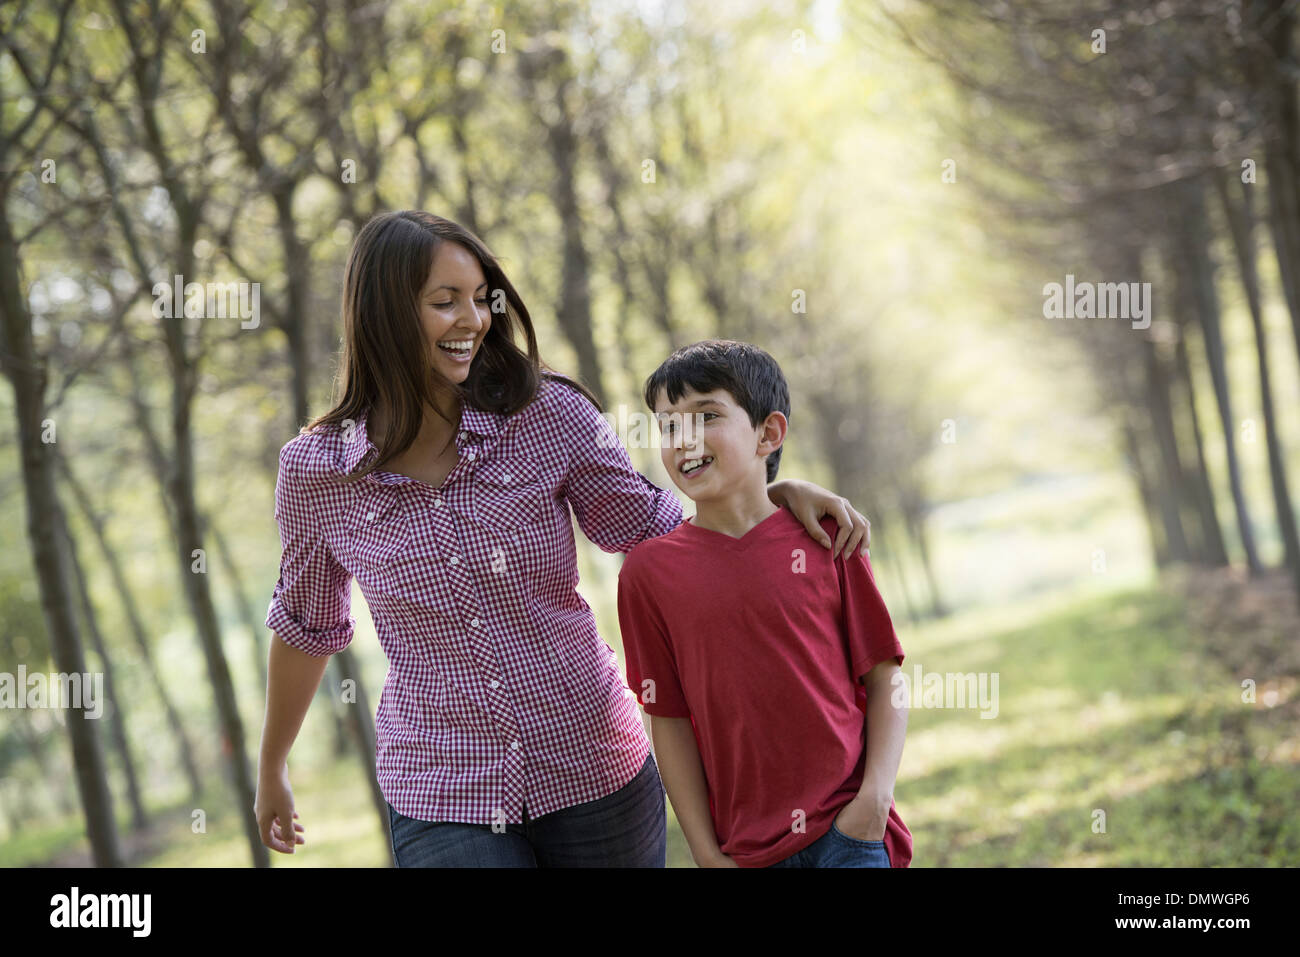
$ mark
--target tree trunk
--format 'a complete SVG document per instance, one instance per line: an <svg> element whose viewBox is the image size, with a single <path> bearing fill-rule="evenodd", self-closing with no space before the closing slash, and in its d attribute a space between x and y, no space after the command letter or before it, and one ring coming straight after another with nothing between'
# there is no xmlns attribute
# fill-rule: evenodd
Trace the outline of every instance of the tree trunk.
<svg viewBox="0 0 1300 957"><path fill-rule="evenodd" d="M1217 176L1215 181L1236 254L1242 284L1245 291L1256 343L1256 354L1271 483L1277 523L1284 546L1284 563L1290 574L1297 600L1300 604L1300 538L1290 495L1283 448L1278 431L1273 399L1267 337L1262 318L1262 302L1255 260L1254 231L1251 186L1242 183L1242 201L1239 207L1232 201L1227 178Z"/></svg>
<svg viewBox="0 0 1300 957"><path fill-rule="evenodd" d="M254 673L258 676L259 687L265 687L268 679L266 658L268 651L259 639L264 629L264 623L254 612L250 604L236 563L224 537L216 523L208 519L205 524L206 533L211 539L221 565L230 582L231 592L240 618L250 634L250 647L254 664Z"/></svg>
<svg viewBox="0 0 1300 957"><path fill-rule="evenodd" d="M148 826L148 817L145 810L125 723L125 712L122 704L126 698L117 684L112 659L99 628L95 609L91 600L83 567L78 556L76 545L65 526L64 546L66 558L72 573L82 612L82 619L90 636L92 644L101 661L104 680L104 701L102 706L107 713L113 742L121 760L132 814L133 830L142 830Z"/></svg>
<svg viewBox="0 0 1300 957"><path fill-rule="evenodd" d="M590 263L583 236L583 218L577 191L579 141L565 102L565 94L572 81L563 75L557 82L555 101L559 108L559 119L545 123L547 148L555 170L550 196L559 220L563 238L560 299L556 320L577 357L579 378L593 393L603 407L607 404L601 373L599 357L593 335L589 285ZM553 57L560 58L557 73L570 68L562 49L547 46L538 52L521 51L517 53L521 75L534 100L538 95L537 81L542 64Z"/></svg>
<svg viewBox="0 0 1300 957"><path fill-rule="evenodd" d="M192 800L198 801L202 792L202 782L194 757L194 750L180 714L173 702L159 671L135 597L127 581L121 560L109 541L101 518L96 514L85 490L73 472L65 456L59 455L58 463L75 501L92 531L102 557L123 607L133 639L167 717L167 725L174 736L178 761L185 775Z"/></svg>
<svg viewBox="0 0 1300 957"><path fill-rule="evenodd" d="M905 528L917 552L930 594L930 615L936 619L945 617L948 613L941 596L929 552L925 522L917 505L911 501L902 510Z"/></svg>
<svg viewBox="0 0 1300 957"><path fill-rule="evenodd" d="M1223 567L1229 564L1226 548L1217 516L1214 493L1204 452L1204 443L1196 403L1196 393L1186 346L1186 326L1180 329L1179 337L1175 347L1175 375L1185 397L1188 426L1192 431L1195 464L1183 471L1186 482L1185 494L1192 503L1198 520L1198 546L1195 550L1205 562L1217 567Z"/></svg>
<svg viewBox="0 0 1300 957"><path fill-rule="evenodd" d="M1265 164L1268 180L1270 223L1284 297L1287 302L1298 359L1300 355L1300 104L1292 71L1294 34L1296 26L1295 7L1289 0L1257 0L1246 7L1250 27L1255 31L1264 48L1260 50L1247 47L1245 67L1261 100L1267 133Z"/></svg>
<svg viewBox="0 0 1300 957"><path fill-rule="evenodd" d="M1147 392L1147 403L1166 481L1161 487L1160 504L1171 560L1179 562L1191 561L1193 557L1183 528L1179 492L1186 484L1177 444L1169 398L1168 384L1154 341L1144 337L1142 344L1144 363L1144 379Z"/></svg>
<svg viewBox="0 0 1300 957"><path fill-rule="evenodd" d="M1158 496L1154 489L1155 483L1149 478L1147 468L1134 427L1126 416L1120 425L1130 463L1130 468L1137 486L1147 527L1155 565L1158 569L1166 567L1170 558L1164 530L1160 525Z"/></svg>
<svg viewBox="0 0 1300 957"><path fill-rule="evenodd" d="M18 251L7 215L7 195L0 195L0 319L3 323L3 348L0 352L0 369L12 386L20 457L20 473L25 494L26 526L50 646L56 667L64 674L86 674L84 652L75 619L70 589L59 542L65 520L58 498L50 445L41 439L46 381L45 367L35 352L25 294L22 289ZM103 756L94 721L81 710L69 710L66 723L72 747L74 771L94 861L97 867L119 867L123 865Z"/></svg>
<svg viewBox="0 0 1300 957"><path fill-rule="evenodd" d="M1262 569L1258 556L1253 527L1241 479L1237 447L1237 436L1227 372L1219 306L1215 285L1215 265L1206 245L1210 229L1206 214L1203 183L1199 180L1181 183L1178 193L1182 227L1177 238L1187 268L1180 279L1190 285L1195 314L1201 327L1224 440L1229 480L1240 537L1250 573L1257 576Z"/></svg>

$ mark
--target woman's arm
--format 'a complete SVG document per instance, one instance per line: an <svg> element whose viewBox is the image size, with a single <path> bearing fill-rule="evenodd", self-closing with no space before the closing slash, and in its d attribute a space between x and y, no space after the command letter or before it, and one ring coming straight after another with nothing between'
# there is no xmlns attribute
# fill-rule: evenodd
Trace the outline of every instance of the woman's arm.
<svg viewBox="0 0 1300 957"><path fill-rule="evenodd" d="M843 553L847 555L860 545L865 556L870 542L870 524L866 517L854 509L846 498L837 495L813 483L801 480L788 479L770 483L767 487L769 498L774 504L786 506L805 527L810 535L824 547L832 547L831 541L820 524L820 519L827 515L833 517L839 526L832 552L833 559Z"/></svg>
<svg viewBox="0 0 1300 957"><path fill-rule="evenodd" d="M290 646L275 635L269 654L269 669L265 716L260 749L259 768L272 769L284 765L330 659L329 655L313 656Z"/></svg>
<svg viewBox="0 0 1300 957"><path fill-rule="evenodd" d="M336 560L321 534L320 515L339 507L337 493L331 494L322 483L305 480L304 469L312 462L312 437L301 435L282 447L275 492L275 512L282 549L279 574L264 624L274 633L270 651L266 712L259 760L255 813L264 845L284 853L293 853L295 843L304 843L301 824L288 825L295 816L286 760L330 656L348 646L353 636L355 623L350 616L351 575Z"/></svg>
<svg viewBox="0 0 1300 957"><path fill-rule="evenodd" d="M731 858L723 854L717 841L709 808L706 779L690 718L666 717L651 715L650 721L656 761L675 814L696 863L699 867L737 866Z"/></svg>
<svg viewBox="0 0 1300 957"><path fill-rule="evenodd" d="M284 853L293 853L294 843L305 843L305 839L295 834L294 840L289 840L287 822L296 817L287 772L287 759L329 660L329 655L313 656L290 646L273 634L270 651L266 710L260 749L255 813L264 845ZM295 831L303 831L302 825L295 823Z"/></svg>
<svg viewBox="0 0 1300 957"><path fill-rule="evenodd" d="M565 446L568 457L563 492L581 529L588 539L606 552L628 552L641 541L666 534L681 523L683 515L680 503L672 492L657 486L637 471L617 434L591 402L571 387L552 381L549 386L555 390L549 409L557 418L556 431L565 437Z"/></svg>

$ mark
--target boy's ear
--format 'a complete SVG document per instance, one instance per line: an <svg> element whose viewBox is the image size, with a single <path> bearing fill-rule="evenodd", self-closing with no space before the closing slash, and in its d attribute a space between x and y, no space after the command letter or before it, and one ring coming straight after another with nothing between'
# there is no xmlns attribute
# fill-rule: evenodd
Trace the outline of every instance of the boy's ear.
<svg viewBox="0 0 1300 957"><path fill-rule="evenodd" d="M761 428L760 441L771 444L766 455L782 447L788 427L788 421L783 413L774 410L763 422Z"/></svg>

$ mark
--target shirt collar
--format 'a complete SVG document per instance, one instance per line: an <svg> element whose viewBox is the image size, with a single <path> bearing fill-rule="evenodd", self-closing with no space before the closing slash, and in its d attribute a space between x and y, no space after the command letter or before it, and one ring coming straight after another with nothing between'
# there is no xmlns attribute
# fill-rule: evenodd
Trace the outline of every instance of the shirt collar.
<svg viewBox="0 0 1300 957"><path fill-rule="evenodd" d="M364 409L359 415L350 433L345 430L344 458L343 467L345 474L351 473L368 454L378 450L368 436L366 425L369 409ZM486 438L493 438L499 435L502 421L505 417L499 413L480 410L462 400L461 424L457 439L459 447L462 433L471 433Z"/></svg>

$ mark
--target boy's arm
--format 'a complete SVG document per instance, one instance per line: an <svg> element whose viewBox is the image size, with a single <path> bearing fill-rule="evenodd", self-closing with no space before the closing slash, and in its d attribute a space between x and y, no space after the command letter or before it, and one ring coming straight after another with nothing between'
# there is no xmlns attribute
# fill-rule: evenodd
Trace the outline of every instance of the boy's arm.
<svg viewBox="0 0 1300 957"><path fill-rule="evenodd" d="M834 824L844 833L860 840L882 840L885 833L904 742L907 719L906 696L899 696L898 708L894 703L893 685L899 676L904 653L875 582L869 556L852 555L836 560L842 603L841 615L853 677L866 687L864 772L858 795L842 809Z"/></svg>
<svg viewBox="0 0 1300 957"><path fill-rule="evenodd" d="M650 715L651 733L659 770L675 814L697 865L701 867L736 866L732 859L723 854L717 841L709 808L706 778L690 718Z"/></svg>
<svg viewBox="0 0 1300 957"><path fill-rule="evenodd" d="M900 667L893 657L874 666L862 679L866 692L866 754L863 780L857 796L841 810L834 823L840 831L859 840L883 840L893 797L893 791L904 745L908 713L905 696L900 707L896 707L892 695L893 677L900 673Z"/></svg>

